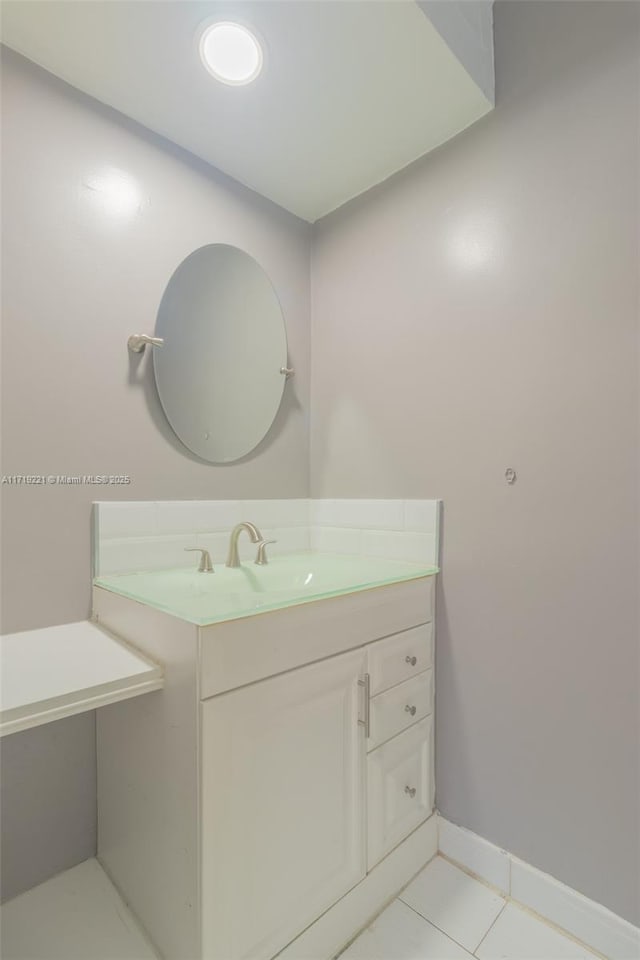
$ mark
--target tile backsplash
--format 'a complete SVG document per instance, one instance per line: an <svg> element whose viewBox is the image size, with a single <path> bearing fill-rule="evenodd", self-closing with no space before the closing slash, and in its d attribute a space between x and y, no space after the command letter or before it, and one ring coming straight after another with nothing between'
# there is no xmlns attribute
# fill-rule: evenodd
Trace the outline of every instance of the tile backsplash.
<svg viewBox="0 0 640 960"><path fill-rule="evenodd" d="M110 501L94 503L94 576L194 565L194 556L184 552L187 547L202 546L209 550L215 563L224 562L232 527L243 519L256 523L265 538L278 541L268 548L271 555L312 550L335 553L372 556L411 561L434 565L438 563L439 549L438 539L440 500L369 500L347 499L319 500L299 499L271 500L164 501ZM255 548L244 535L239 542L241 560L253 560Z"/></svg>
<svg viewBox="0 0 640 960"><path fill-rule="evenodd" d="M441 500L375 500L310 500L311 548L317 551L372 556L437 565L439 556L439 520Z"/></svg>

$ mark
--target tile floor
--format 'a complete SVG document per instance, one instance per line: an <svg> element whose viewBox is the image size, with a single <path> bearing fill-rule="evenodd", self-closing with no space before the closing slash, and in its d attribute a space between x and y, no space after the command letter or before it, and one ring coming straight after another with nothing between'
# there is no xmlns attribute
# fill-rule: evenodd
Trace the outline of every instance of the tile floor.
<svg viewBox="0 0 640 960"><path fill-rule="evenodd" d="M480 960L592 960L596 955L470 876L438 855L409 885L401 894L341 955L340 960L470 960L474 957Z"/></svg>

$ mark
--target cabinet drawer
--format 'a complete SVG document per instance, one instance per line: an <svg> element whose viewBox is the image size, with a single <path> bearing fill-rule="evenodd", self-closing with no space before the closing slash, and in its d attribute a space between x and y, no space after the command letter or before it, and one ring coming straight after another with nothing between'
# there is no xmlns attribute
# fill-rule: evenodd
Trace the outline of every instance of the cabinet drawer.
<svg viewBox="0 0 640 960"><path fill-rule="evenodd" d="M368 671L370 675L370 691L373 696L424 671L433 664L433 623L428 623L378 641L368 646Z"/></svg>
<svg viewBox="0 0 640 960"><path fill-rule="evenodd" d="M370 736L368 742L368 750L372 750L413 724L432 713L433 709L433 672L430 668L422 673L374 697L370 705Z"/></svg>
<svg viewBox="0 0 640 960"><path fill-rule="evenodd" d="M369 870L431 814L433 806L433 774L432 717L428 717L370 753L367 758L368 774L368 866Z"/></svg>

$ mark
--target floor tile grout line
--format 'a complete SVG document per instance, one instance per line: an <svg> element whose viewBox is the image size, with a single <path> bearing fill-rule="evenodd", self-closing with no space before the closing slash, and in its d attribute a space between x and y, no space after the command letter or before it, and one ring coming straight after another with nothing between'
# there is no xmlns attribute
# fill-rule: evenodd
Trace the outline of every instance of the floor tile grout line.
<svg viewBox="0 0 640 960"><path fill-rule="evenodd" d="M467 876L476 881L486 888L495 893L503 899L509 900L510 894L505 891L502 887L496 885L481 875L475 872L469 867L461 861L455 859L444 853L440 849L436 855L459 870Z"/></svg>
<svg viewBox="0 0 640 960"><path fill-rule="evenodd" d="M605 956L596 951L595 948L578 939L568 931L521 902L506 894L497 887L473 873L467 868L438 851L416 874L390 902L379 911L378 917L395 902L400 902L430 927L436 930L461 949L473 960L479 960L476 954L508 906L514 906L548 929L558 934L565 939L587 950L588 954L596 960L606 960ZM417 909L403 899L403 895L412 882L439 858L440 858L482 886L496 894L503 902L498 913L473 951L431 920L426 917ZM344 952L374 921L369 922L340 953Z"/></svg>
<svg viewBox="0 0 640 960"><path fill-rule="evenodd" d="M366 932L373 923L395 902L400 901L406 906L409 906L401 900L401 896L404 892L419 875L430 866L439 855L437 851L428 862L418 869L397 893L388 900L385 903L377 912L373 918L367 922L339 952L332 960L337 960L357 940L359 936Z"/></svg>
<svg viewBox="0 0 640 960"><path fill-rule="evenodd" d="M509 902L510 898L499 888L495 886L481 877L472 873L463 866L444 855L439 849L437 854L430 862L429 867L437 858L441 859L500 898L503 902L499 912L475 948L476 951L481 945L487 935ZM403 894L407 888L406 886L398 895L397 898L416 913L472 956L474 955L474 951L472 951L462 944L432 921L423 916L418 910L402 899Z"/></svg>
<svg viewBox="0 0 640 960"><path fill-rule="evenodd" d="M539 921L565 938L590 952L598 960L608 960L607 956L599 951L596 947L579 938L569 930L556 923L552 919L537 911L522 901L516 899L511 895L482 876L473 872L471 868L462 862L454 859L440 850L438 850L437 856L441 858L490 890L496 893L506 901L506 905L511 904ZM482 940L477 949L482 945Z"/></svg>
<svg viewBox="0 0 640 960"><path fill-rule="evenodd" d="M511 899L506 899L497 915L473 951L458 941L449 933L432 921L423 916L420 912L398 896L394 902L398 901L407 907L429 926L437 930L453 943L458 946L474 960L479 960L477 952L485 941L491 931L509 905L522 906L518 903L514 903ZM586 945L567 934L563 930L548 922L543 917L525 909L525 911L542 925L555 932L581 947ZM594 960L598 960L599 955L605 960L604 955L594 954ZM586 947L590 952L593 948Z"/></svg>
<svg viewBox="0 0 640 960"><path fill-rule="evenodd" d="M485 933L482 937L480 941L476 946L473 952L473 956L477 958L477 952L480 948L493 928L496 924L506 909L509 901L505 899L504 903L501 909Z"/></svg>
<svg viewBox="0 0 640 960"><path fill-rule="evenodd" d="M507 905L511 905L543 925L566 940L584 949L597 960L611 960L606 955L600 952L593 946L580 939L565 928L561 927L549 918L539 913L534 909L521 901L508 897L507 900Z"/></svg>
<svg viewBox="0 0 640 960"><path fill-rule="evenodd" d="M472 957L474 956L466 947L447 932L432 921L428 919L416 909L399 897L395 898L400 901L403 905L407 907L418 916L426 923L443 934L446 937Z"/></svg>

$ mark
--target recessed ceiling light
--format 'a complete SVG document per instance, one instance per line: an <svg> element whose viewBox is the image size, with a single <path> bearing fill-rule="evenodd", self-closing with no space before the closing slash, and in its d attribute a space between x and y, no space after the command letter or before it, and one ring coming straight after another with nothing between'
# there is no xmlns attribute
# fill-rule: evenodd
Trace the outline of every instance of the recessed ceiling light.
<svg viewBox="0 0 640 960"><path fill-rule="evenodd" d="M256 37L245 27L233 22L217 22L208 26L201 34L199 45L200 55L207 70L218 80L229 85L244 85L254 80L261 71L263 60L262 49Z"/></svg>

